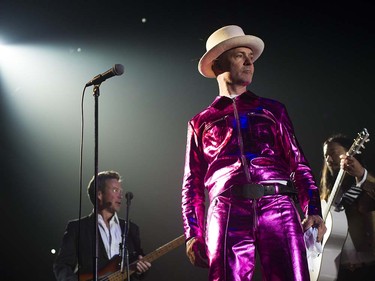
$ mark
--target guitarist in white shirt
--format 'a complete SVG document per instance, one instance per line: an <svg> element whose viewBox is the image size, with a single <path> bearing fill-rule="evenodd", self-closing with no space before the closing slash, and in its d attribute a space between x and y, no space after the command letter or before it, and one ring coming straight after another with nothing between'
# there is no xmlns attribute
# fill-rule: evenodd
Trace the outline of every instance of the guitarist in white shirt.
<svg viewBox="0 0 375 281"><path fill-rule="evenodd" d="M342 281L351 280L371 281L375 280L375 178L367 171L361 158L361 154L357 154L353 156L347 156L346 153L350 148L353 141L349 138L340 134L332 136L325 141L323 145L324 162L321 174L320 189L321 199L327 200L340 168L344 170L345 174L340 189L342 195L339 207L346 215L348 223L348 233L343 246L340 257L340 265L337 278L332 280Z"/></svg>
<svg viewBox="0 0 375 281"><path fill-rule="evenodd" d="M119 245L122 241L122 236L125 224L125 220L118 217L122 202L123 196L122 180L120 174L115 171L103 171L98 174L97 180L98 184L97 198L98 202L98 275L99 278L109 273L119 270L118 263L120 253L120 249ZM95 217L93 213L78 220L72 220L68 222L63 238L59 252L53 265L53 270L57 281L92 280L93 274L93 262L95 255L93 249L93 245L95 241ZM129 220L128 250L129 254L129 262L135 265L136 279L142 279L151 266L150 262L143 260L143 250L141 246L140 233L138 225ZM88 195L93 205L95 204L95 195L94 176L88 186Z"/></svg>

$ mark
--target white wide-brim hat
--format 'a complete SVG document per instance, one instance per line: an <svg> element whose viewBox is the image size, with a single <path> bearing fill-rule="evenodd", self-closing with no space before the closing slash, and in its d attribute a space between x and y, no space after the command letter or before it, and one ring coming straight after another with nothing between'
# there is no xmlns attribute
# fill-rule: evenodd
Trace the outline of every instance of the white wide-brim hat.
<svg viewBox="0 0 375 281"><path fill-rule="evenodd" d="M233 48L240 47L247 47L253 50L253 61L257 60L263 51L264 47L264 42L259 38L255 36L251 35L245 35L241 27L234 25L230 25L221 28L211 34L206 43L206 52L199 61L198 65L198 69L200 73L204 76L208 78L214 78L216 77L212 69L212 65L214 60L218 58L224 52Z"/></svg>

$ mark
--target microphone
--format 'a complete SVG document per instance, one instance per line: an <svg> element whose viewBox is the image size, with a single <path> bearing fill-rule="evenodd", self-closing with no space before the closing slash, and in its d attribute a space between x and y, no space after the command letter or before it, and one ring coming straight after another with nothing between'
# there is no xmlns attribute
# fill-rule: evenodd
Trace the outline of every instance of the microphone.
<svg viewBox="0 0 375 281"><path fill-rule="evenodd" d="M127 192L125 193L125 197L127 200L127 204L130 205L130 202L133 198L134 197L132 192Z"/></svg>
<svg viewBox="0 0 375 281"><path fill-rule="evenodd" d="M115 76L119 76L123 74L124 70L124 66L121 64L115 64L113 67L105 72L94 77L93 79L86 83L86 87L93 85L97 85L101 83L107 79L112 77Z"/></svg>

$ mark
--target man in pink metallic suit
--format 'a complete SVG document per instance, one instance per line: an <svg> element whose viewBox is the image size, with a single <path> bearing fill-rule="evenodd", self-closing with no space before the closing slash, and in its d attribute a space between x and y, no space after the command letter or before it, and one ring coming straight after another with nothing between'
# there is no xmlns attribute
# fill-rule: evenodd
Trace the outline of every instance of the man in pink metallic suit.
<svg viewBox="0 0 375 281"><path fill-rule="evenodd" d="M317 242L321 241L326 228L322 220L319 193L310 168L295 137L293 127L284 104L277 101L260 97L247 90L247 86L251 83L254 70L254 63L262 53L265 44L260 38L250 35L245 35L241 28L231 24L216 31L208 38L206 45L207 51L199 61L198 69L203 76L217 79L219 87L219 95L210 106L189 121L188 126L185 167L182 191L182 211L186 240L186 250L191 263L197 266L209 267L209 280L243 281L253 279L257 251L259 255L264 280L309 281L309 273L303 232L312 227L318 228ZM210 203L205 216L205 195L207 191Z"/></svg>

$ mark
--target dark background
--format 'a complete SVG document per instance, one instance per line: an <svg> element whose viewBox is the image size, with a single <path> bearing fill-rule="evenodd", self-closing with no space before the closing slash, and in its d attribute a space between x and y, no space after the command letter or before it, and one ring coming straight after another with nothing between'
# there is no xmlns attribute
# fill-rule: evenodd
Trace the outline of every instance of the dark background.
<svg viewBox="0 0 375 281"><path fill-rule="evenodd" d="M299 141L318 180L322 161L322 141L332 133L343 132L354 139L364 127L372 134L375 130L374 117L374 48L373 9L368 1L359 0L346 3L339 1L261 1L222 0L214 1L87 1L80 0L70 1L1 1L0 6L0 39L5 47L0 50L0 123L1 181L0 207L2 218L0 280L54 280L52 269L53 255L50 249L58 249L67 221L78 216L81 201L83 215L93 210L84 191L94 172L94 100L90 86L82 100L82 91L87 81L118 63L125 65L125 73L104 82L100 87L99 106L99 170L115 169L123 175L125 190L134 194L129 215L140 227L145 253L151 252L183 233L180 205L187 121L210 103L218 93L216 79L206 79L197 72L197 62L205 50L205 41L213 31L227 24L239 24L246 33L260 36L265 41L265 51L256 63L254 81L249 88L258 95L279 100L287 106ZM207 271L190 265L181 246L155 261L147 280L207 280ZM81 100L84 104L84 142L82 176L83 191L81 200L80 181ZM363 152L372 170L374 166L375 146L370 141ZM125 207L120 215L125 218Z"/></svg>

